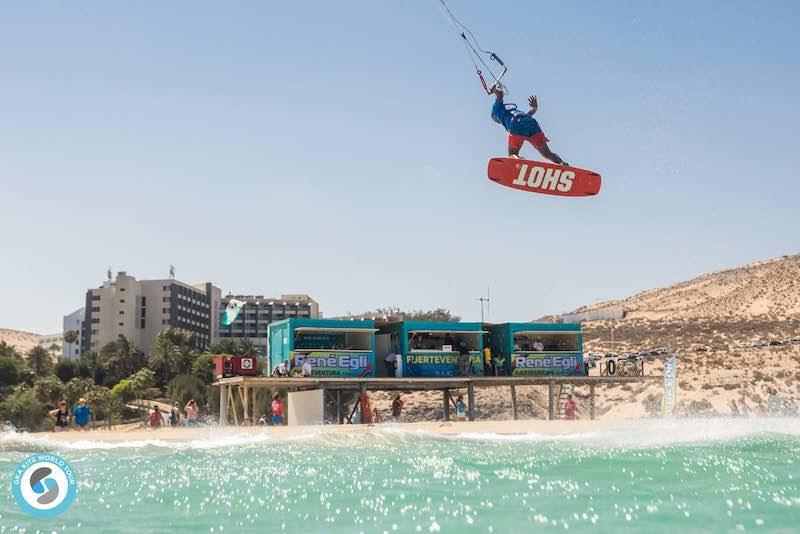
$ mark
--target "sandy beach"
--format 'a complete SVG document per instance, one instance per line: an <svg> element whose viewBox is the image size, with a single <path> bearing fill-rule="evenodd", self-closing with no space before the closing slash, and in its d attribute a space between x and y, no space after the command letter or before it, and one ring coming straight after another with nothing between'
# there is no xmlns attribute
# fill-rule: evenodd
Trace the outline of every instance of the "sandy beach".
<svg viewBox="0 0 800 534"><path fill-rule="evenodd" d="M150 440L173 441L187 441L199 439L268 434L277 437L294 437L323 432L328 433L368 433L383 429L398 429L409 432L421 432L437 435L487 434L510 435L533 434L562 435L629 427L632 421L587 420L567 421L520 420L514 421L436 422L386 423L375 425L336 425L257 427L214 426L193 428L165 428L154 430L139 428L127 430L106 430L30 433L31 438L48 438L66 442L93 441L113 442Z"/></svg>

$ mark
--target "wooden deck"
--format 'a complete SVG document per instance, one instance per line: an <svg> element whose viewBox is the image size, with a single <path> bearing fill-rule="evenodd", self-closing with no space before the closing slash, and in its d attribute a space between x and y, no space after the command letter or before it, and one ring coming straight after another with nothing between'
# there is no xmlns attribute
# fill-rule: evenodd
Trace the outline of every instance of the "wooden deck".
<svg viewBox="0 0 800 534"><path fill-rule="evenodd" d="M341 424L350 417L343 416L341 391L432 391L442 391L445 420L449 420L450 406L450 389L467 389L467 414L470 421L475 419L475 409L474 388L480 387L510 386L513 417L518 418L516 386L548 386L548 419L555 419L556 386L567 384L590 386L590 418L595 419L595 386L641 382L656 380L663 380L663 376L635 376L629 377L597 376L557 377L481 377L421 378L414 377L394 378L385 377L349 378L284 378L239 376L220 379L212 384L220 389L220 424L228 424L228 406L233 408L234 421L238 424L237 403L234 391L238 389L244 420L249 419L248 408L252 390L253 407L255 404L255 390L264 388L279 391L298 391L320 389L327 395L329 391L336 392L337 418Z"/></svg>

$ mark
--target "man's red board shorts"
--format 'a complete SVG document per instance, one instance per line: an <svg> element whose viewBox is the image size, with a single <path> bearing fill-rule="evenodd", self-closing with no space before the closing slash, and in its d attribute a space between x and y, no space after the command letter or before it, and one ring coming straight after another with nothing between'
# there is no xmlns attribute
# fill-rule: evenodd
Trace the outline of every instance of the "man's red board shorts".
<svg viewBox="0 0 800 534"><path fill-rule="evenodd" d="M508 147L518 152L522 147L525 141L528 141L532 146L540 151L549 140L541 130L535 134L530 136L525 136L509 133L508 136Z"/></svg>

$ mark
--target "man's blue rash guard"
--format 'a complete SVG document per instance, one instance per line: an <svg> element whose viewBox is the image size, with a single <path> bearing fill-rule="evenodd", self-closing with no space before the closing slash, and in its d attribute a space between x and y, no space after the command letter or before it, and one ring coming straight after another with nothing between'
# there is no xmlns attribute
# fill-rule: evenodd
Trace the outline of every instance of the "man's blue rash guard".
<svg viewBox="0 0 800 534"><path fill-rule="evenodd" d="M537 120L526 113L516 110L509 110L502 101L496 100L492 108L492 118L503 126L509 133L526 137L534 135L542 131Z"/></svg>

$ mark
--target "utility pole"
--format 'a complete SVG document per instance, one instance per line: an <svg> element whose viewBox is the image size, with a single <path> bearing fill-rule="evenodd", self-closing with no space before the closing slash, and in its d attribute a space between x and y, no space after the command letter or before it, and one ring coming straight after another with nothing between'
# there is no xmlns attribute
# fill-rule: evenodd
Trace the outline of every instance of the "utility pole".
<svg viewBox="0 0 800 534"><path fill-rule="evenodd" d="M481 297L477 299L480 303L481 311L481 322L484 323L484 302L487 306L487 315L491 314L490 313L490 290L487 285L487 292L486 297Z"/></svg>

